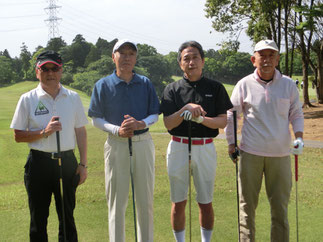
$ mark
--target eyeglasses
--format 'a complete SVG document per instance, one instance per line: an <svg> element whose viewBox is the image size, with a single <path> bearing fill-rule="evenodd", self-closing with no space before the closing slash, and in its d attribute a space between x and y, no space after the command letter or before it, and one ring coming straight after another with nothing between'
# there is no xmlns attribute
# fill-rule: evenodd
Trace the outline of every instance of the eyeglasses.
<svg viewBox="0 0 323 242"><path fill-rule="evenodd" d="M42 66L39 68L38 66L38 70L39 69L43 72L47 72L51 71L53 72L57 72L62 68L58 66L57 66L50 68L44 67L46 66Z"/></svg>

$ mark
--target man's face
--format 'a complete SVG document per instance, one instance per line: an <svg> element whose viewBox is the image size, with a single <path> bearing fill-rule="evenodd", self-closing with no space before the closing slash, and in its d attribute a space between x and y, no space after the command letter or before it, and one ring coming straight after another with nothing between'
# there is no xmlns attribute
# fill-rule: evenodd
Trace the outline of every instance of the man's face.
<svg viewBox="0 0 323 242"><path fill-rule="evenodd" d="M130 45L126 44L125 44L119 48L112 56L112 58L116 66L117 72L132 72L136 63L136 59L137 53Z"/></svg>
<svg viewBox="0 0 323 242"><path fill-rule="evenodd" d="M202 74L202 70L204 66L204 59L202 59L200 54L197 48L193 47L186 47L181 53L181 59L179 64L185 75L189 80L198 79L200 78Z"/></svg>
<svg viewBox="0 0 323 242"><path fill-rule="evenodd" d="M260 77L267 80L272 78L274 75L275 71L275 67L278 65L279 61L279 56L278 52L270 49L266 49L254 53L254 54L251 58L254 67L258 68L258 73Z"/></svg>
<svg viewBox="0 0 323 242"><path fill-rule="evenodd" d="M50 85L55 84L57 85L60 81L62 74L62 67L60 67L52 63L46 63L40 67L36 67L36 76L38 80L42 83L46 85Z"/></svg>

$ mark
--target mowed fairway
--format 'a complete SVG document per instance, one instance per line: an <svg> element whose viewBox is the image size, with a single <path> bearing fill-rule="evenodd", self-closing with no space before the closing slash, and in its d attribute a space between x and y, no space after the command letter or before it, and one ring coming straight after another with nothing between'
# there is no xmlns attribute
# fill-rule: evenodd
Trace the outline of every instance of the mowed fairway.
<svg viewBox="0 0 323 242"><path fill-rule="evenodd" d="M29 240L28 230L29 226L29 214L27 196L23 182L24 166L28 152L27 143L15 143L12 131L9 127L19 96L23 93L37 86L39 82L24 82L0 89L0 150L1 158L0 181L0 241L17 242ZM107 135L88 124L87 128L88 134L88 180L78 188L75 216L80 241L88 242L97 241L108 241L108 212L105 194L104 181L103 145ZM305 148L304 155L299 157L299 175L298 188L299 210L299 231L300 241L322 241L323 235L323 149ZM235 168L227 155L227 146L225 140L215 139L215 143L218 154L218 165L214 193L215 226L212 241L237 241L237 220L235 174ZM159 122L151 128L156 150L154 209L154 237L157 242L163 242L174 241L170 221L170 210L169 187L165 158L166 151L170 136L166 133L161 116ZM260 196L256 221L257 241L270 241L270 210L263 186ZM49 241L57 241L58 225L53 198L48 223L48 229ZM289 208L290 234L290 241L296 241L295 220L295 188L293 179L293 188ZM126 215L126 241L134 241L134 232L132 210L131 193L129 193L129 200ZM200 241L200 230L198 222L198 209L194 200L195 193L193 189L192 218L192 241ZM89 104L89 97L79 92L86 110ZM228 90L232 91L232 86L226 86ZM186 235L188 239L188 230Z"/></svg>

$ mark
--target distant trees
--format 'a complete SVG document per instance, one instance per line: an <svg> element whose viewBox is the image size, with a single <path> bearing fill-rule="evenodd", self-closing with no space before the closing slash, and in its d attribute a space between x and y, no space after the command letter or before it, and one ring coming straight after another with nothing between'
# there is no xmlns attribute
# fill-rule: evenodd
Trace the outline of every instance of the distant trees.
<svg viewBox="0 0 323 242"><path fill-rule="evenodd" d="M112 58L112 50L117 40L108 41L100 37L95 44L86 41L82 35L77 35L69 46L61 37L49 40L46 46L38 46L32 54L24 43L22 42L20 58L12 58L7 50L0 52L0 86L25 80L37 80L35 76L35 70L36 58L42 51L51 49L59 52L62 56L64 64L64 69L61 81L63 85L69 85L90 95L92 91L94 84L99 79L112 73L115 68ZM235 84L240 79L253 71L253 67L250 61L250 54L237 51L238 43L232 43L223 47L219 50L210 49L205 51L205 58L204 75L222 82ZM160 96L165 86L169 83L173 81L172 76L182 76L183 73L178 64L177 59L177 52L173 51L166 55L160 55L155 47L145 44L138 44L138 52L137 63L135 67L135 72L147 76L154 84L157 94ZM300 62L294 67L297 71L301 70Z"/></svg>

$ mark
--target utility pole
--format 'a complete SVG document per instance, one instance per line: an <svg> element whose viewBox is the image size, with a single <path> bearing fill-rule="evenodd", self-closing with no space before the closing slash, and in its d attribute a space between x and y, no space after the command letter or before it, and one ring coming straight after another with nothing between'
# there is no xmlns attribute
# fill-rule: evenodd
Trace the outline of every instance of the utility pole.
<svg viewBox="0 0 323 242"><path fill-rule="evenodd" d="M58 22L62 19L57 17L58 9L62 7L56 5L57 0L47 0L48 4L49 3L48 7L45 8L45 12L49 15L49 18L44 21L47 22L48 22L49 28L49 34L48 36L49 40L53 38L59 37L59 35Z"/></svg>

